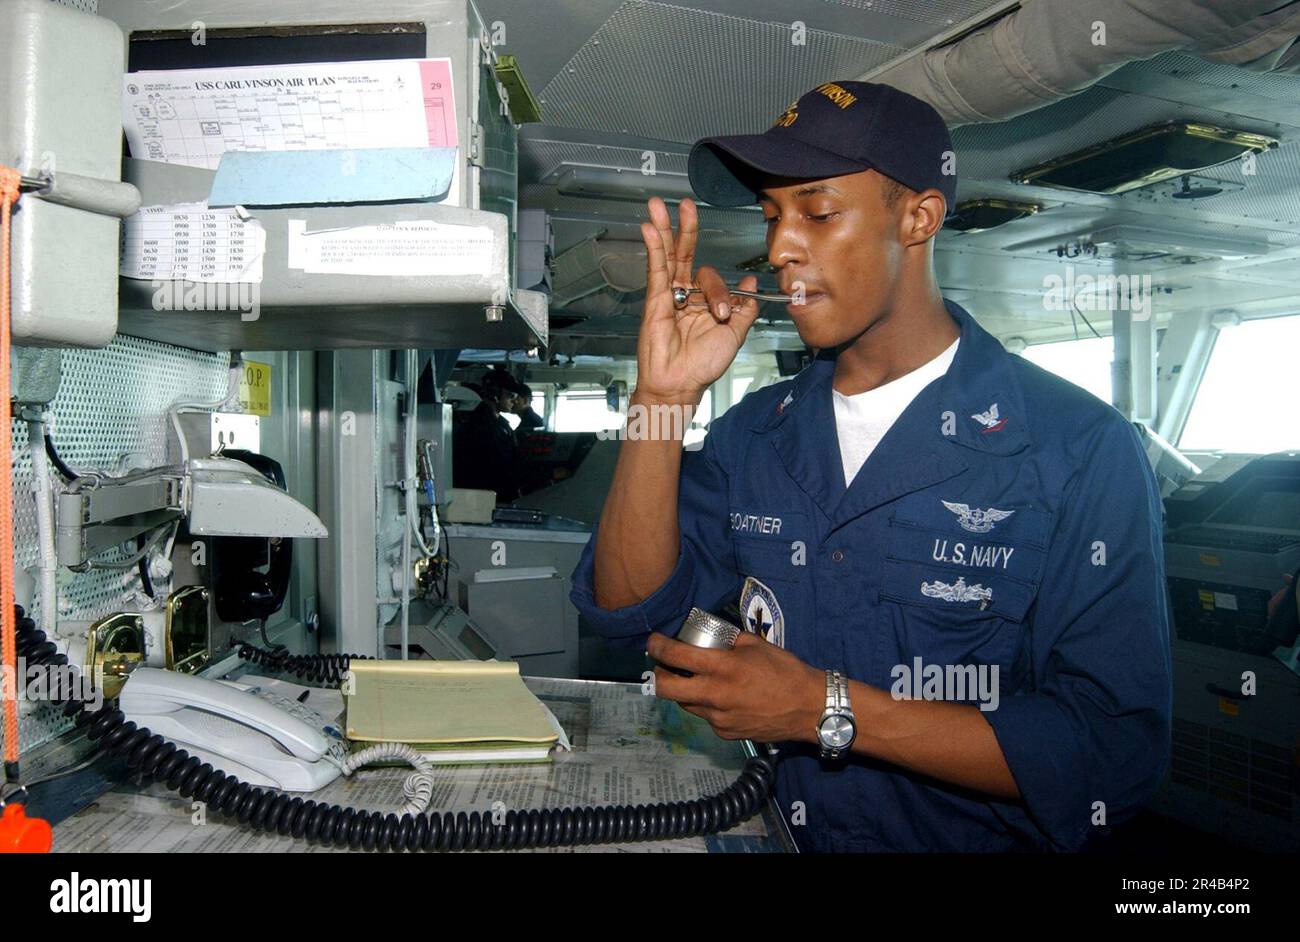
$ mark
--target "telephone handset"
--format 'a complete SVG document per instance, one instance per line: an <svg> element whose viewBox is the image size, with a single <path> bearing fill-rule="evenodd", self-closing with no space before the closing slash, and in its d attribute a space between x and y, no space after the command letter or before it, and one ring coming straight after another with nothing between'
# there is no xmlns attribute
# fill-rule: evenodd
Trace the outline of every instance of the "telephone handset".
<svg viewBox="0 0 1300 942"><path fill-rule="evenodd" d="M291 538L231 537L213 537L212 541L214 601L218 618L228 622L240 622L268 618L282 607L288 589L292 567L292 542ZM283 490L287 489L282 466L275 460L259 453L238 449L225 449L221 455L244 462Z"/></svg>
<svg viewBox="0 0 1300 942"><path fill-rule="evenodd" d="M346 753L340 731L320 714L265 687L211 680L154 668L139 668L132 673L120 696L120 707L129 720L183 746L189 752L215 767L252 784L292 791L316 791L340 776Z"/></svg>

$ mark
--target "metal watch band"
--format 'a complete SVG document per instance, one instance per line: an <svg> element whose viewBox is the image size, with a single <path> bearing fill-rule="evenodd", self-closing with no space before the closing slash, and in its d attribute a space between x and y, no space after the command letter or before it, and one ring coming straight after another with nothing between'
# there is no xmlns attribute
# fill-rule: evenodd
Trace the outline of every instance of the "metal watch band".
<svg viewBox="0 0 1300 942"><path fill-rule="evenodd" d="M826 708L845 713L852 713L849 697L848 679L839 670L827 670L827 691Z"/></svg>
<svg viewBox="0 0 1300 942"><path fill-rule="evenodd" d="M827 685L826 705L819 723L818 732L821 757L825 759L838 759L852 741L842 747L834 747L821 742L820 736L821 726L829 716L838 716L846 719L855 726L855 718L850 705L848 682L846 677L837 670L826 669Z"/></svg>

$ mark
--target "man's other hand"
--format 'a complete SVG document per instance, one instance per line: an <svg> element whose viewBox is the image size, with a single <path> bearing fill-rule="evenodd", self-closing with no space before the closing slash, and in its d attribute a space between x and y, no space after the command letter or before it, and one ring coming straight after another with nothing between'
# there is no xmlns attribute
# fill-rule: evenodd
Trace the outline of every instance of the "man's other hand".
<svg viewBox="0 0 1300 942"><path fill-rule="evenodd" d="M816 739L816 728L825 704L825 673L799 660L794 655L752 633L742 631L733 650L704 649L655 633L650 636L646 652L655 659L655 695L677 702L684 709L706 720L720 738L732 740L747 739L763 742L797 741L812 742ZM669 667L691 672L690 678L672 672Z"/></svg>

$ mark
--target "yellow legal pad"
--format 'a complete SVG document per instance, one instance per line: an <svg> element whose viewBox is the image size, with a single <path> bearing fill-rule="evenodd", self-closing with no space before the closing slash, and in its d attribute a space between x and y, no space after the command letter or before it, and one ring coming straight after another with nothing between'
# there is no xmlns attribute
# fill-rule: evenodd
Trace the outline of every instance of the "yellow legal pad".
<svg viewBox="0 0 1300 942"><path fill-rule="evenodd" d="M546 709L521 680L517 663L492 661L352 661L349 667L354 676L353 690L347 697L347 737L352 740L408 743L430 749L451 744L481 744L499 747L508 744L541 744L549 748L559 737Z"/></svg>

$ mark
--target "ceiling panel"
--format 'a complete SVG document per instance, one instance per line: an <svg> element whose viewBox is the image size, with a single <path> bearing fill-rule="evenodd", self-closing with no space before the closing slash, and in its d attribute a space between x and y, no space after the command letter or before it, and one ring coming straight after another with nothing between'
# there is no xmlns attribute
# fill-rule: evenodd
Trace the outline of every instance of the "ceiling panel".
<svg viewBox="0 0 1300 942"><path fill-rule="evenodd" d="M969 18L973 18L994 4L995 0L827 0L827 2L861 11L914 20L934 27L938 30L946 29Z"/></svg>
<svg viewBox="0 0 1300 942"><path fill-rule="evenodd" d="M899 46L809 28L804 45L793 45L791 26L663 4L636 2L619 7L565 67L539 94L545 123L686 142L715 133L751 133L765 130L788 102L823 81L854 76L890 60L906 50Z"/></svg>
<svg viewBox="0 0 1300 942"><path fill-rule="evenodd" d="M1172 311L1231 306L1258 313L1291 303L1300 286L1300 79L1291 75L1261 75L1175 53L1128 65L1075 96L1007 121L954 129L961 199L985 196L1035 199L1044 212L990 233L940 235L935 259L944 294L965 305L996 333L1042 339L1089 331L1078 319L1044 306L1043 280L1073 266L1080 272L1149 274L1158 287L1157 320L1167 319ZM864 73L985 12L992 0L685 0L679 3L621 2L509 4L506 0L479 0L485 17L509 5L507 50L518 54L542 106L546 127L527 130L520 140L521 205L554 211L557 251L604 230L612 238L635 239L645 205L632 200L566 197L545 183L569 167L600 167L639 173L644 150L654 151L659 174L684 175L686 150L695 139L712 134L761 132L788 102L820 82ZM1177 180L1114 198L1017 185L1008 180L1010 172L1162 121L1191 120L1262 133L1282 139L1282 147L1261 156L1251 177L1236 163L1200 172L1197 182L1222 186L1224 193L1201 201L1173 200ZM1163 260L1120 263L1058 258L1053 246L1116 224L1266 243L1267 256L1186 266ZM765 252L763 228L752 211L704 209L699 261L734 272L735 263ZM592 321L603 332L635 334L639 303L633 300L621 315ZM793 45L791 22L807 24L806 45ZM1090 315L1094 326L1109 331L1109 316ZM767 305L764 310L783 318L783 307Z"/></svg>
<svg viewBox="0 0 1300 942"><path fill-rule="evenodd" d="M813 44L832 34L910 50L993 5L996 0L681 0L674 4L621 0L474 0L484 21L502 35L505 51L516 56L534 91L545 89L591 41L604 39L596 34L611 16L619 15L614 24L638 22L629 12L638 7L652 7L651 16L665 16L667 10L692 11L705 15L767 24L786 39L781 55L802 56ZM789 40L795 24L802 24L809 32L807 46L799 47ZM736 51L731 44L708 49L708 55L725 60ZM856 73L847 72L816 76L813 83ZM747 38L730 32L729 40ZM681 38L674 36L668 42L675 43Z"/></svg>
<svg viewBox="0 0 1300 942"><path fill-rule="evenodd" d="M1228 64L1215 62L1181 52L1172 52L1126 65L1123 71L1135 76L1152 77L1172 74L1183 81L1211 88L1230 90L1241 95L1263 98L1295 106L1297 102L1297 76L1293 73L1263 73Z"/></svg>

